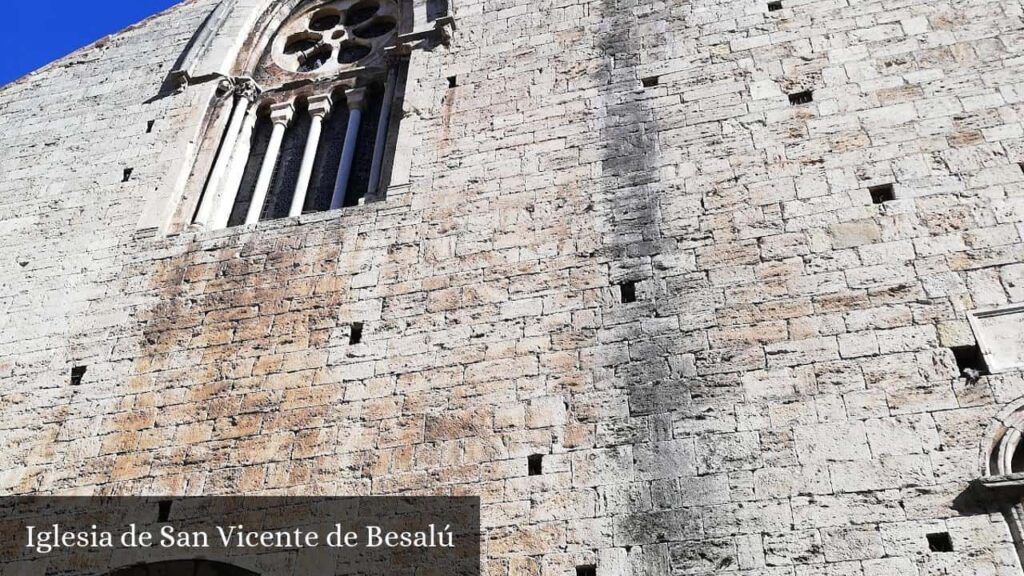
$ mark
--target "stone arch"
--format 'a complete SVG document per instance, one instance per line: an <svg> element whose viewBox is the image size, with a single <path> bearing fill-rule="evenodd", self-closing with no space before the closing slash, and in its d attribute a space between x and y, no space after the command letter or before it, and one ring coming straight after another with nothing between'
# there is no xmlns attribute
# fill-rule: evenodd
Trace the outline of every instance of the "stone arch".
<svg viewBox="0 0 1024 576"><path fill-rule="evenodd" d="M989 426L980 451L980 465L982 477L995 477L1024 472L1024 412L1024 396L1008 404L994 416Z"/></svg>
<svg viewBox="0 0 1024 576"><path fill-rule="evenodd" d="M995 506L1000 511L1006 523L1017 553L1019 567L1024 566L1024 396L1008 404L993 417L981 446L979 455L981 475L973 484L985 507Z"/></svg>
<svg viewBox="0 0 1024 576"><path fill-rule="evenodd" d="M137 564L119 568L105 574L104 576L259 576L257 573L235 565L216 561L201 559L189 559L187 560L174 560Z"/></svg>
<svg viewBox="0 0 1024 576"><path fill-rule="evenodd" d="M170 78L181 87L220 78L244 75L258 64L261 55L280 26L291 14L307 5L315 4L318 0L274 0L265 4L240 2L236 0L221 0L195 33L170 73ZM446 36L446 28L454 25L448 0L400 0L402 18L399 24L399 33L404 36L425 37L434 34Z"/></svg>
<svg viewBox="0 0 1024 576"><path fill-rule="evenodd" d="M293 15L324 3L324 0L280 0L260 16L245 40L231 70L231 76L251 77L261 62L266 52L281 28ZM399 10L398 34L403 35L413 32L415 17L414 0L395 0Z"/></svg>

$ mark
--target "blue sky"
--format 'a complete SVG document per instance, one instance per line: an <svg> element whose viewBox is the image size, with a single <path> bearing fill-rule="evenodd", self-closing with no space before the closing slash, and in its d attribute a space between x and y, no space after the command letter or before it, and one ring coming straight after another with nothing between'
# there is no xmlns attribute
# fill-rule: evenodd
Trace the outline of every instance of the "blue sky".
<svg viewBox="0 0 1024 576"><path fill-rule="evenodd" d="M4 85L69 53L96 40L176 4L180 0L0 0L4 5L3 14L5 23L0 42L0 85Z"/></svg>

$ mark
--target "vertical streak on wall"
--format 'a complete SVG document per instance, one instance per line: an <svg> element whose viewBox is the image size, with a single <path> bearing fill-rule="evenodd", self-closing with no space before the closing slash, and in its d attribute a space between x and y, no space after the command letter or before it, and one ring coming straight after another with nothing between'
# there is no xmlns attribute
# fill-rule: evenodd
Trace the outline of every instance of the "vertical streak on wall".
<svg viewBox="0 0 1024 576"><path fill-rule="evenodd" d="M598 191L594 201L597 228L601 236L600 261L608 266L611 302L606 303L603 332L612 339L624 337L629 349L629 361L615 368L615 385L621 388L621 401L630 403L630 423L648 424L652 431L644 443L670 439L672 431L666 413L635 418L631 410L635 391L647 389L652 382L670 380L672 372L667 360L674 352L674 343L643 333L641 322L671 313L672 302L660 295L652 261L660 253L673 250L671 239L663 238L661 227L658 128L657 119L650 105L651 93L641 90L642 40L638 13L659 13L635 2L619 0L600 0L604 23L594 40L605 61L597 78L600 106L593 120L597 125L602 152ZM637 500L616 524L615 543L624 547L607 551L600 561L604 565L628 565L633 575L670 573L669 548L660 542L667 536L663 518ZM626 280L638 282L639 302L621 305L615 285ZM650 445L602 446L597 447L632 450L635 479L650 484L639 473L635 456L640 449L651 454L657 452ZM630 443L625 436L612 442Z"/></svg>

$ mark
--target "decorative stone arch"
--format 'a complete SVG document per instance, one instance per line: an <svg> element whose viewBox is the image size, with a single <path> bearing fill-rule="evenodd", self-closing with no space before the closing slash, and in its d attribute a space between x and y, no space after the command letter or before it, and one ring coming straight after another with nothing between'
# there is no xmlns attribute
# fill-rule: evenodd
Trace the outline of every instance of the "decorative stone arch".
<svg viewBox="0 0 1024 576"><path fill-rule="evenodd" d="M310 0L275 0L265 3L240 0L221 0L194 35L169 75L170 79L182 86L200 83L213 79L241 75L252 68L273 35L284 20L303 4L311 4ZM449 27L454 27L453 12L447 0L401 0L403 16L398 28L403 41L434 37L447 38Z"/></svg>
<svg viewBox="0 0 1024 576"><path fill-rule="evenodd" d="M985 439L980 449L979 458L980 477L974 482L974 488L981 493L981 498L987 503L997 505L1006 521L1017 552L1020 563L1024 567L1024 396L1010 403L994 416L986 432Z"/></svg>
<svg viewBox="0 0 1024 576"><path fill-rule="evenodd" d="M980 459L982 478L990 478L1024 473L1024 413L1024 396L1007 405L993 417L986 434L986 441L981 448Z"/></svg>
<svg viewBox="0 0 1024 576"><path fill-rule="evenodd" d="M194 224L211 228L223 228L229 221L214 198L223 206L220 178L238 164L232 164L234 139L245 137L245 104L254 107L253 115L291 122L291 110L270 110L277 103L256 81L268 79L272 89L295 85L289 102L322 111L321 118L331 113L331 96L342 95L342 109L348 90L315 88L316 80L291 82L294 78L268 78L259 72L278 41L276 37L291 18L325 4L357 4L361 0L221 0L197 30L167 77L165 88L194 102L208 102L194 110L190 124L193 131L179 136L176 148L184 151L181 161L173 166L168 177L169 187L153 192L136 229L137 237L175 234ZM417 64L416 53L448 43L455 23L447 0L374 0L397 7L395 27L385 45L376 47L386 53L387 63L373 62L388 75L373 85L391 91L380 97L385 101L402 103L406 73ZM374 150L374 173L366 178L374 183L360 202L382 200L385 192L376 186L407 186L409 154L394 154L401 140L399 122L381 122L388 151ZM337 78L358 78L369 68L358 63L351 70L339 71ZM381 110L380 117L401 118L403 109ZM358 91L366 79L357 79L346 86ZM400 177L396 182L387 178L392 172ZM255 219L250 215L243 223L252 223ZM238 184L228 179L228 187ZM288 215L296 215L294 206ZM361 94L352 96L358 102ZM403 165L395 165L400 157Z"/></svg>
<svg viewBox="0 0 1024 576"><path fill-rule="evenodd" d="M173 560L136 564L116 569L106 574L105 576L258 576L260 574L232 564L204 559L189 559L185 560Z"/></svg>

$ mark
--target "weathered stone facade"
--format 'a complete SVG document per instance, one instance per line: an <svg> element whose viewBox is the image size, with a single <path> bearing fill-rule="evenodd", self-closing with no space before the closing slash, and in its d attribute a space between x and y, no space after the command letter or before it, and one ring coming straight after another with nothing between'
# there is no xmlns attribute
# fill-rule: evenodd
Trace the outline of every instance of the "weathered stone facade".
<svg viewBox="0 0 1024 576"><path fill-rule="evenodd" d="M753 0L689 0L680 2L457 0L452 41L413 56L404 109L409 185L393 187L384 202L227 230L140 234L140 224L189 182L216 81L168 92L166 76L217 2L192 0L0 89L0 490L8 494L478 494L482 497L486 575L572 575L580 565L597 565L597 575L893 576L1022 574L1001 503L972 495L969 483L984 474L994 419L1024 394L1020 370L965 380L949 347L975 344L967 313L1024 299L1024 10L1019 2L784 0L780 11ZM895 200L874 204L867 187L894 183ZM931 551L927 535L948 532L953 552ZM786 95L813 89L813 102L793 106ZM635 281L637 302L622 303L621 284ZM527 473L532 454L544 454L540 475ZM72 366L87 366L80 386L68 382ZM272 0L240 0L241 8L260 11ZM362 343L349 344L350 327L364 323ZM246 32L228 26L222 33L229 42Z"/></svg>

